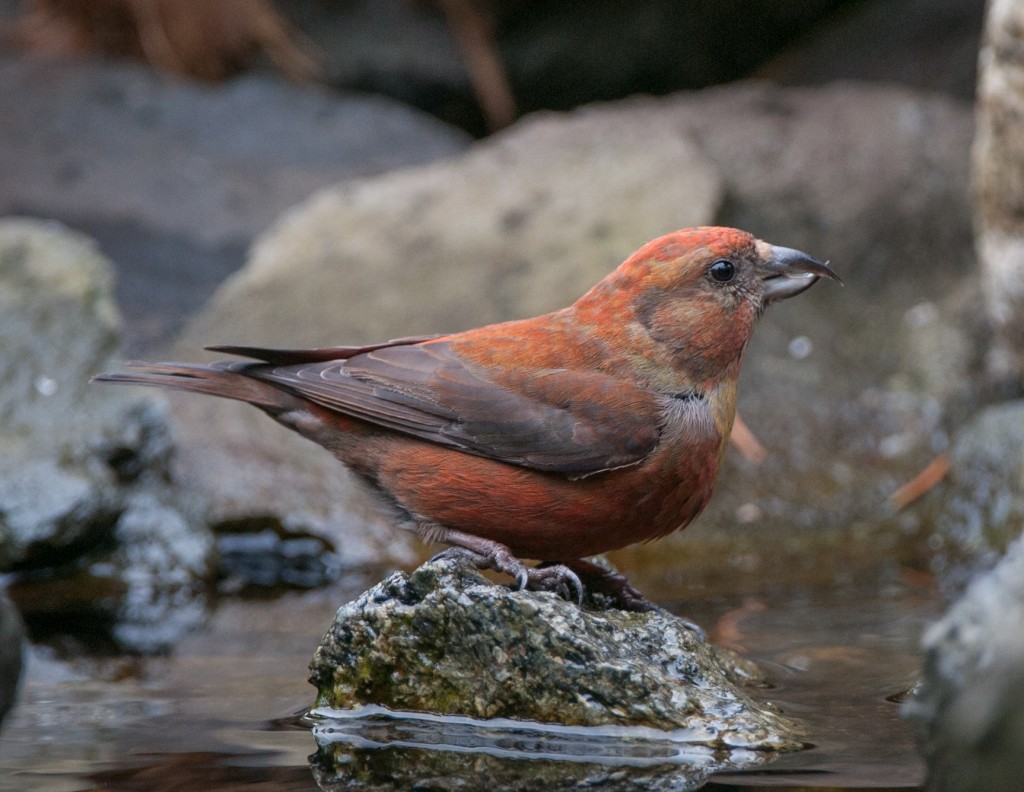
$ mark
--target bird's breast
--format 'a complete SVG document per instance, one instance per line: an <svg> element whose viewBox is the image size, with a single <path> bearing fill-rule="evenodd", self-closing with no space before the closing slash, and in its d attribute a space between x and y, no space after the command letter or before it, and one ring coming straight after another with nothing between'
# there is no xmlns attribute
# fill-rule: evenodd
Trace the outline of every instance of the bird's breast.
<svg viewBox="0 0 1024 792"><path fill-rule="evenodd" d="M710 498L721 458L721 451L726 441L717 425L714 406L706 395L694 392L685 392L665 398L663 405L663 422L660 442L656 451L643 467L643 476L648 485L652 507L657 503L657 511L652 510L649 517L650 533L642 539L655 538L683 528L699 515Z"/></svg>

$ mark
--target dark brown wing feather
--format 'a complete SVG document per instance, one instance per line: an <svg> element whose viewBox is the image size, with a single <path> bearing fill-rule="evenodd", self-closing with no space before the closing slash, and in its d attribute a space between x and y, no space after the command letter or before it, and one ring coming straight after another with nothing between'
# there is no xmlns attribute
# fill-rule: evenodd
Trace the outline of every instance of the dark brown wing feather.
<svg viewBox="0 0 1024 792"><path fill-rule="evenodd" d="M462 361L444 340L430 343L372 347L347 359L314 360L294 365L253 365L238 372L273 384L328 409L422 439L502 461L544 471L581 475L637 463L653 450L659 440L661 418L661 406L655 394L599 373L552 369L501 374L503 382L495 382L485 369ZM245 352L261 359L292 360L292 352L282 358L256 349Z"/></svg>
<svg viewBox="0 0 1024 792"><path fill-rule="evenodd" d="M386 347L415 344L442 337L440 334L420 336L405 337L371 345L361 346L345 346L309 349L277 349L231 345L215 345L205 346L206 350L246 357L276 365L289 365L325 361L348 359L352 357Z"/></svg>

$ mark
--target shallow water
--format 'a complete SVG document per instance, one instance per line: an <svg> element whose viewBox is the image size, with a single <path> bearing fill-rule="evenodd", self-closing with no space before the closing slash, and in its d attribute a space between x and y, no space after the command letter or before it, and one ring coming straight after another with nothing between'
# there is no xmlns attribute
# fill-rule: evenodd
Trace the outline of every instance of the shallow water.
<svg viewBox="0 0 1024 792"><path fill-rule="evenodd" d="M688 758L668 758L660 747L601 744L596 762L592 747L535 734L485 735L456 722L419 729L407 722L366 723L352 735L324 741L322 750L298 714L312 703L314 691L305 680L307 663L338 606L372 581L365 578L316 592L287 594L273 600L222 600L201 629L186 637L169 657L59 660L53 648L32 647L20 702L0 733L0 790L203 790L357 788L411 788L474 788L472 780L483 773L494 789L545 777L547 789L566 788L599 769L609 788L688 788L707 780L706 790L764 788L785 789L914 788L923 782L910 727L899 719L899 699L916 681L919 635L925 623L938 614L939 602L927 581L889 566L854 580L809 586L779 582L709 598L685 588L665 605L705 626L714 642L734 647L761 664L774 686L754 693L803 723L810 749L774 759L746 769L712 773L730 758L698 751ZM697 769L692 785L682 780Z"/></svg>

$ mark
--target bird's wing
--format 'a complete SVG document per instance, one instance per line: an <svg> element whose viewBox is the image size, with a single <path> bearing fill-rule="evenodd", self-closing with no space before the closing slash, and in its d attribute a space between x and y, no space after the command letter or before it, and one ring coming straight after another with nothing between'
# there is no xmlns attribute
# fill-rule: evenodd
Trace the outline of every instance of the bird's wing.
<svg viewBox="0 0 1024 792"><path fill-rule="evenodd" d="M542 471L580 476L637 463L654 450L660 435L662 408L657 394L599 373L557 369L503 372L501 384L489 377L486 369L461 360L445 340L419 344L403 344L373 348L343 360L319 360L291 365L253 364L239 372L272 383L325 408L405 434L481 456Z"/></svg>
<svg viewBox="0 0 1024 792"><path fill-rule="evenodd" d="M230 345L215 345L205 346L207 350L246 357L277 365L286 365L324 361L344 360L362 354L387 347L416 344L443 337L439 334L405 337L371 345L359 346L343 346L308 349L283 349Z"/></svg>

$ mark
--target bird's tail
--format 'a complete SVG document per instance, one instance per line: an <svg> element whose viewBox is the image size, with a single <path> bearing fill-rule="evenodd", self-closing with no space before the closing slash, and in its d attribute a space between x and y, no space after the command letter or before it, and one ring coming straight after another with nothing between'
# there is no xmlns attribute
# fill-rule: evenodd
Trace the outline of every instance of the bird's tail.
<svg viewBox="0 0 1024 792"><path fill-rule="evenodd" d="M296 397L268 383L247 375L244 370L255 365L251 363L226 362L203 365L196 364L128 362L124 366L130 370L95 375L90 381L138 385L201 393L249 403L273 414L295 408Z"/></svg>

